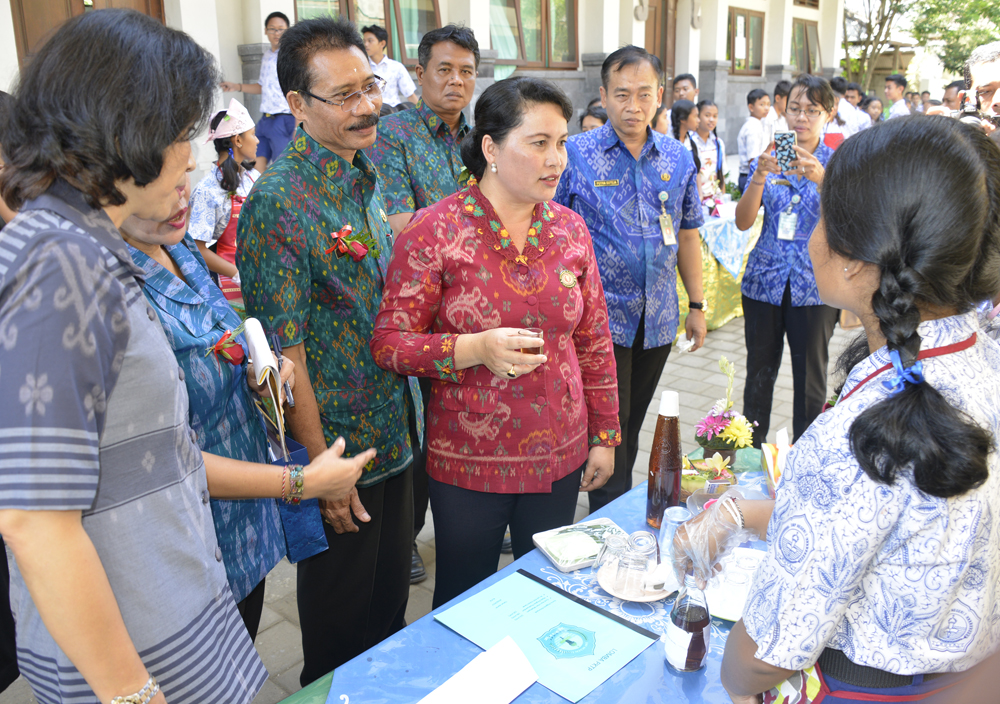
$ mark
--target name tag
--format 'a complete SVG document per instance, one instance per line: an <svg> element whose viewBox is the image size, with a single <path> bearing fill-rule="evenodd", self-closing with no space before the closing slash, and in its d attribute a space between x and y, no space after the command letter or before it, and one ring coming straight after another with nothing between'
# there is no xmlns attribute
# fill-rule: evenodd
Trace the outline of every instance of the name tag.
<svg viewBox="0 0 1000 704"><path fill-rule="evenodd" d="M602 180L594 181L594 187L612 187L620 185L620 181L616 179L617 180Z"/></svg>

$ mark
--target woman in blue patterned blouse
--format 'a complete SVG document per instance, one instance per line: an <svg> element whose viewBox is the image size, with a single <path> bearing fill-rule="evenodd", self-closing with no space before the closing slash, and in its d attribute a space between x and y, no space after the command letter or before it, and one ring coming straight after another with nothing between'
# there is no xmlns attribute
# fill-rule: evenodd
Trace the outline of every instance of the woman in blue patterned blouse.
<svg viewBox="0 0 1000 704"><path fill-rule="evenodd" d="M763 203L764 217L760 238L749 256L742 284L742 303L744 312L747 367L743 413L758 424L754 431L754 447L766 440L770 421L773 392L787 335L793 370L793 435L796 440L820 412L827 393L828 346L838 313L820 299L808 253L808 242L819 217L819 190L823 182L825 165L834 151L820 141L834 109L834 95L827 80L806 74L799 77L791 88L785 112L790 128L796 135L795 158L784 174L778 163L772 143L760 158L751 162L747 185L736 209L736 225L743 230L750 229Z"/></svg>
<svg viewBox="0 0 1000 704"><path fill-rule="evenodd" d="M221 354L208 352L227 331L235 330L242 322L213 281L193 239L185 234L190 211L186 206L191 187L189 182L180 206L167 222L155 222L132 217L120 227L135 263L146 271L144 294L155 309L175 355L188 392L190 424L205 460L214 523L230 586L251 637L255 637L263 606L264 578L287 552L276 500L287 493L284 468L269 464L266 434L252 398L247 364L248 352L244 335L235 336L242 354L229 355L240 363L231 362ZM359 477L363 467L376 453L371 449L349 460L340 458L345 446L341 439L304 470L303 498L321 497L333 501L345 497ZM287 379L292 375L292 363L285 358L281 375Z"/></svg>
<svg viewBox="0 0 1000 704"><path fill-rule="evenodd" d="M1000 346L981 331L975 307L1000 291L1000 149L981 132L949 118L916 116L895 120L847 139L828 163L822 200L823 217L808 247L821 297L830 304L856 313L866 330L844 354L839 366L848 372L836 404L814 422L789 454L775 502L738 500L730 521L716 506L681 529L674 549L685 549L703 579L713 558L704 538L725 542L738 517L767 540L767 553L755 575L742 618L729 633L721 676L735 703L751 702L786 678L793 684L829 688L824 704L864 701L918 701L942 691L993 651L1000 640L1000 542L994 534L1000 509L1000 376Z"/></svg>

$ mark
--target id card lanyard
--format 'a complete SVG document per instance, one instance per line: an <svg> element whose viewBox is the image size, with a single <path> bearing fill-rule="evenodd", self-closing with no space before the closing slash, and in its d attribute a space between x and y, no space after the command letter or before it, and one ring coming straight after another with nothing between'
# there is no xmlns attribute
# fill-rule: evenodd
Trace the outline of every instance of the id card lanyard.
<svg viewBox="0 0 1000 704"><path fill-rule="evenodd" d="M793 241L795 238L798 220L798 213L794 212L795 208L801 201L801 196L796 193L791 197L791 202L781 213L779 217L777 238L780 240L787 241Z"/></svg>
<svg viewBox="0 0 1000 704"><path fill-rule="evenodd" d="M661 213L659 217L659 223L664 246L668 246L675 245L677 242L671 215L667 213L666 206L669 196L668 192L662 191L658 195L661 206Z"/></svg>

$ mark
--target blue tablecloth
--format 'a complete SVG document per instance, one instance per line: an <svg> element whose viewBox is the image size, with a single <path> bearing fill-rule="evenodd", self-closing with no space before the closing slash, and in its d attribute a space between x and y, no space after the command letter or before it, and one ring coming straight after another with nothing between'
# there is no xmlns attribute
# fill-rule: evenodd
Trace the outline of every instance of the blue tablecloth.
<svg viewBox="0 0 1000 704"><path fill-rule="evenodd" d="M556 569L538 550L534 550L467 592L335 670L327 703L342 704L341 695L347 695L350 701L367 704L412 704L431 692L482 652L480 648L434 620L434 615L520 569L536 574L570 592L660 634L673 602L673 597L650 603L628 603L609 596L596 586L589 567L566 575ZM707 666L696 673L679 673L666 666L662 645L654 644L580 702L586 703L605 702L655 703L674 702L725 704L731 701L720 683L720 664L731 623L713 619L711 644ZM596 513L592 517L608 516L627 532L645 529L646 484L644 483ZM520 704L561 704L567 701L536 682L514 701ZM748 471L739 475L739 483L760 490L764 480L761 471ZM352 636L332 632L330 638Z"/></svg>
<svg viewBox="0 0 1000 704"><path fill-rule="evenodd" d="M734 219L726 219L714 217L708 217L700 229L700 233L711 253L717 260L735 279L739 279L745 256L754 228L742 232L736 227Z"/></svg>

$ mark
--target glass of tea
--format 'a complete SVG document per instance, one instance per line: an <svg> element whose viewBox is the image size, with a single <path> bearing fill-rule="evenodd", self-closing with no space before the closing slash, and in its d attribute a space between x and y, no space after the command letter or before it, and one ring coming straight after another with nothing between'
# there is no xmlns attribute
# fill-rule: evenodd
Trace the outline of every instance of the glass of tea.
<svg viewBox="0 0 1000 704"><path fill-rule="evenodd" d="M543 340L543 330L540 328L524 328L519 332L523 336L535 337ZM544 353L542 352L543 346L537 347L523 347L519 350L525 354L530 354L535 355Z"/></svg>

